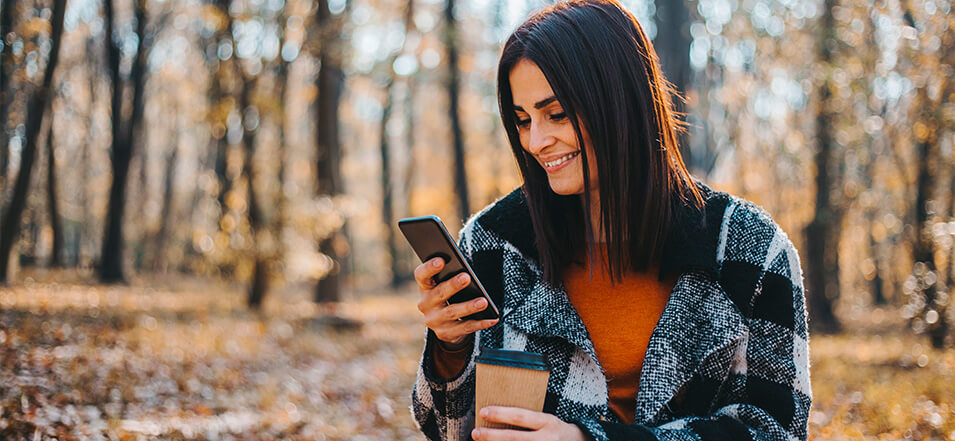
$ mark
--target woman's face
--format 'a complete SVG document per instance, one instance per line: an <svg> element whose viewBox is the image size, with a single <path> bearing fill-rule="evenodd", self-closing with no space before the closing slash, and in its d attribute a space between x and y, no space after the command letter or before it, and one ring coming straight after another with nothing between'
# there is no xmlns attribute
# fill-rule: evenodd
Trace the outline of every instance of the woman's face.
<svg viewBox="0 0 955 441"><path fill-rule="evenodd" d="M546 172L551 189L556 193L562 195L582 194L585 189L581 154L573 126L556 98L552 89L539 67L533 61L522 59L510 71L509 78L520 140L523 149L532 155ZM593 152L586 130L581 123L581 132L586 144L589 161L589 175L592 189L598 189L596 165Z"/></svg>

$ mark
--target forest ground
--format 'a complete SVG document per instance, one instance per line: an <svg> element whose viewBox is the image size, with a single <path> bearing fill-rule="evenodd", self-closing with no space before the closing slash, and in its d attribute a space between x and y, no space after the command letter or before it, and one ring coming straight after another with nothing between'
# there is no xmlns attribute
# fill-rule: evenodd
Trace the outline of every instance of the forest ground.
<svg viewBox="0 0 955 441"><path fill-rule="evenodd" d="M421 440L409 414L410 394L424 334L418 318L413 287L397 293L377 292L350 295L335 313L362 323L358 329L320 318L328 315L309 301L307 289L284 288L270 294L261 313L245 309L242 287L179 276L137 279L127 286L88 286L89 275L73 272L25 271L14 285L0 289L0 440L135 440L139 439L306 440ZM907 332L897 310L890 308L859 308L846 314L846 331L838 335L812 336L810 344L814 401L810 419L810 438L815 440L896 439L955 440L955 351L931 350L925 339Z"/></svg>

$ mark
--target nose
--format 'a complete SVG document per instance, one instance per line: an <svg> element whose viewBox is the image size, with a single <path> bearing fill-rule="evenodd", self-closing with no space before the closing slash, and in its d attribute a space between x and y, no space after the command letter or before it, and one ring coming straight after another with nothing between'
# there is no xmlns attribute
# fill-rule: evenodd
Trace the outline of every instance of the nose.
<svg viewBox="0 0 955 441"><path fill-rule="evenodd" d="M556 139L546 125L532 120L529 131L528 150L530 153L535 155L539 153L544 149L554 143Z"/></svg>

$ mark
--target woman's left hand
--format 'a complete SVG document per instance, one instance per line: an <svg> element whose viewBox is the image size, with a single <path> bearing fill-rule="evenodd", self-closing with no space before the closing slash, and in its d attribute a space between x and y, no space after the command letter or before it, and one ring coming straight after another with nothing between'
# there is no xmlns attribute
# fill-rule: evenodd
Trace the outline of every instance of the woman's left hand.
<svg viewBox="0 0 955 441"><path fill-rule="evenodd" d="M476 441L541 441L545 440L566 441L586 441L584 434L576 425L564 422L554 415L512 407L489 406L481 409L481 416L485 421L508 424L529 429L532 431L481 428L477 428L472 431L472 437Z"/></svg>

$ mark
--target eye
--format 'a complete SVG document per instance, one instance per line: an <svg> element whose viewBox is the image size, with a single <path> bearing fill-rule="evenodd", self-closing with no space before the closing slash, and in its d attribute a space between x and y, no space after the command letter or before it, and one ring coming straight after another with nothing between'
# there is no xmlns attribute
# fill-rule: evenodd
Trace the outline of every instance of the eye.
<svg viewBox="0 0 955 441"><path fill-rule="evenodd" d="M567 116L565 112L559 112L561 113L557 113L550 116L551 120L555 121L559 121L565 119L566 119Z"/></svg>
<svg viewBox="0 0 955 441"><path fill-rule="evenodd" d="M517 126L521 128L523 128L529 126L531 121L529 118L522 119L518 118L517 121Z"/></svg>

